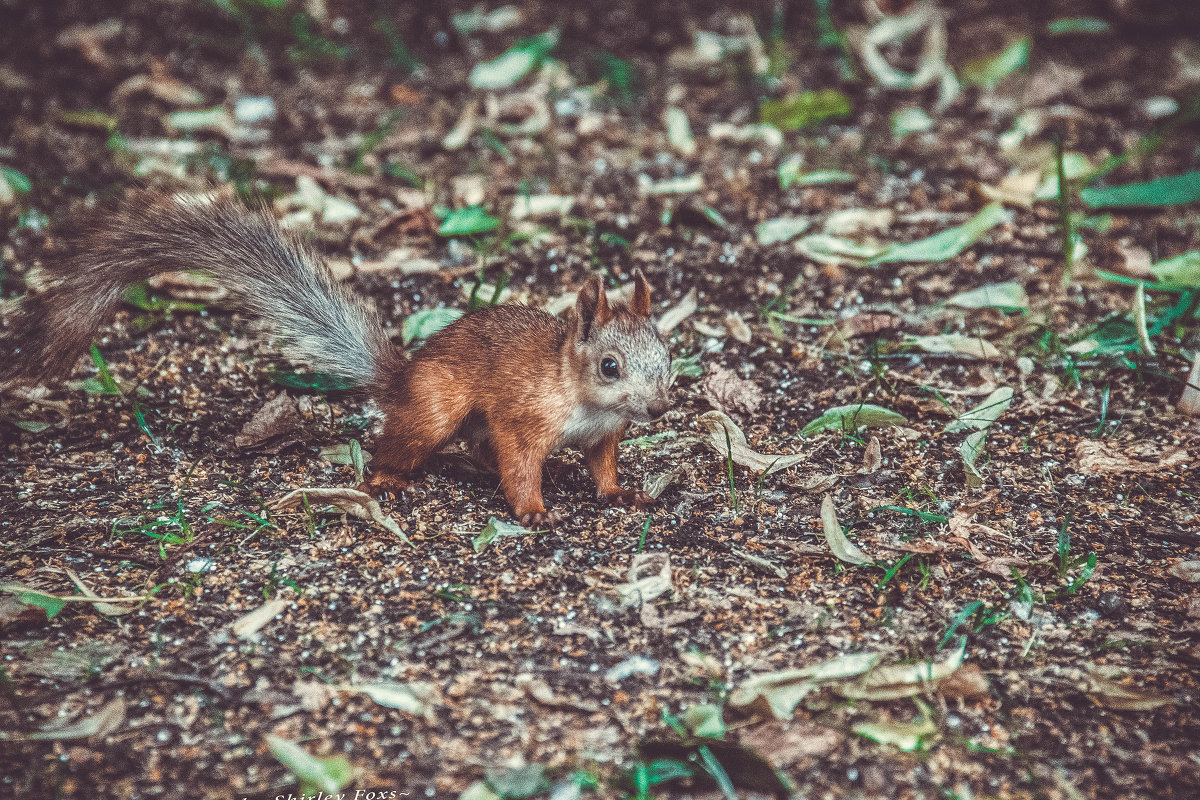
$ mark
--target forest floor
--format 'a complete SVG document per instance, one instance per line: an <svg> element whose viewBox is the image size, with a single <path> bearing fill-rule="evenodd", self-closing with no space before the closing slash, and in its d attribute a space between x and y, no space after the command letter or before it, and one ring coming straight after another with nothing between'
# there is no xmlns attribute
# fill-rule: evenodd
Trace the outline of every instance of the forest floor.
<svg viewBox="0 0 1200 800"><path fill-rule="evenodd" d="M1200 343L1195 300L1200 250L1196 203L1133 208L1108 188L1191 172L1199 169L1200 37L1179 25L1136 24L1088 3L944 2L945 56L916 42L880 50L900 71L936 77L927 88L899 92L862 50L869 24L858 4L760 4L747 13L708 3L517 4L486 13L358 3L63 2L0 3L0 294L6 302L39 289L37 264L71 218L138 185L230 190L269 201L397 331L421 334L482 297L563 308L592 273L620 288L643 269L678 369L673 410L619 448L622 479L659 496L649 512L600 506L577 453L562 451L547 464L546 499L566 520L550 532L516 530L496 480L451 451L371 521L358 497L280 504L295 488L352 488L378 434L379 410L291 363L210 282L184 272L138 287L68 382L7 389L0 415L0 797L270 797L338 790L357 797L772 797L1048 798L1200 796L1200 422L1175 410ZM1146 189L1166 202L1187 180Z"/></svg>

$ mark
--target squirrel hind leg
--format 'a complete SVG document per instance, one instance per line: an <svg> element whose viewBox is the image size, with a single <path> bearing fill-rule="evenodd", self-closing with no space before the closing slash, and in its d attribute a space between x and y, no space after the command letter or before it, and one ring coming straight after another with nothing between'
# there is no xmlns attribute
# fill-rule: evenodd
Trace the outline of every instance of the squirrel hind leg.
<svg viewBox="0 0 1200 800"><path fill-rule="evenodd" d="M396 491L407 487L407 479L414 473L447 441L453 436L470 411L465 398L458 397L449 402L437 402L435 398L426 395L410 403L384 404L385 416L384 429L375 450L369 486L376 491Z"/></svg>

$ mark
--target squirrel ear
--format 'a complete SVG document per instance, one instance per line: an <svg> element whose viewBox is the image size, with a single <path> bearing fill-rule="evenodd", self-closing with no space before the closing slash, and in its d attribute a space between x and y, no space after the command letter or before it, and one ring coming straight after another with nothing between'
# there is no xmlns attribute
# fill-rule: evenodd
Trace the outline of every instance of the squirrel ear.
<svg viewBox="0 0 1200 800"><path fill-rule="evenodd" d="M595 330L607 323L612 317L612 312L608 304L602 281L598 276L594 276L586 282L579 291L575 309L579 325L578 338L582 341L587 340Z"/></svg>
<svg viewBox="0 0 1200 800"><path fill-rule="evenodd" d="M644 275L640 269L636 269L633 274L634 282L634 292L630 304L630 309L634 314L644 317L649 317L651 311L650 288L648 283Z"/></svg>

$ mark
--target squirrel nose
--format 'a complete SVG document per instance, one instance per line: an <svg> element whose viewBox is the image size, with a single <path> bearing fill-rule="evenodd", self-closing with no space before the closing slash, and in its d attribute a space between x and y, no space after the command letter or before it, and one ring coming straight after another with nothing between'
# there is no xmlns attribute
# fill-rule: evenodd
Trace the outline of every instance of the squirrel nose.
<svg viewBox="0 0 1200 800"><path fill-rule="evenodd" d="M660 418L669 410L670 406L669 402L665 400L659 400L649 404L647 407L647 412L651 419L656 420Z"/></svg>

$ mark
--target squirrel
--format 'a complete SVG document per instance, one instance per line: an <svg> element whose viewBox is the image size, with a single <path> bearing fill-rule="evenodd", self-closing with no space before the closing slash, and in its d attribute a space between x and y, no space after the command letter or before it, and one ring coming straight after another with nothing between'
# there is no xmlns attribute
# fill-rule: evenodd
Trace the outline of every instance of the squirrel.
<svg viewBox="0 0 1200 800"><path fill-rule="evenodd" d="M296 235L283 229L267 208L249 208L233 198L175 195L153 190L134 191L111 211L94 214L46 269L52 285L45 291L22 299L0 333L0 386L54 379L68 372L118 306L128 285L169 270L200 270L235 292L241 308L271 323L286 355L361 387L382 409L385 420L366 487L375 492L400 491L423 462L459 433L499 472L501 487L515 517L525 526L554 526L563 518L545 507L541 488L543 463L552 451L567 444L582 450L600 499L644 509L655 502L645 491L622 488L617 476L617 446L631 421L648 423L668 411L671 364L668 351L651 320L650 287L641 271L634 272L634 290L628 303L609 303L598 275L585 282L566 321L529 305L496 305L470 312L436 333L409 355L393 345L380 319L336 280L324 261Z"/></svg>

